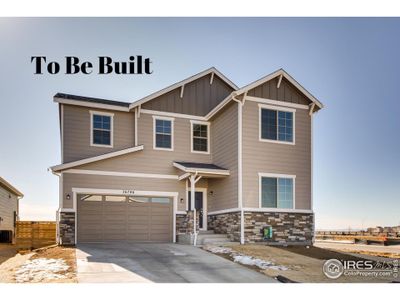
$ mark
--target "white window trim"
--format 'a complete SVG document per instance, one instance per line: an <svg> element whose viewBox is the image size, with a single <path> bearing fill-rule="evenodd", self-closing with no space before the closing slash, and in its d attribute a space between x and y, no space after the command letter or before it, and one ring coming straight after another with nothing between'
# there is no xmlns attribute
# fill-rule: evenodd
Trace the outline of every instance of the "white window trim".
<svg viewBox="0 0 400 300"><path fill-rule="evenodd" d="M191 120L190 123L191 123L190 130L190 135L191 153L208 154L210 154L210 122L199 121L195 120ZM193 126L194 124L201 125L206 125L207 127L207 151L201 151L193 150L193 137L194 139L193 132Z"/></svg>
<svg viewBox="0 0 400 300"><path fill-rule="evenodd" d="M296 182L295 184L296 179L296 175L283 174L271 173L258 173L259 177L259 208L261 209L265 209L273 211L291 210L295 210L296 208L296 200L295 202L296 196L296 192L295 194L296 186ZM262 178L264 177L277 178L277 179L282 178L288 178L293 179L293 207L288 209L286 208L282 208L276 207L278 208L272 208L262 207ZM277 182L277 194L279 189L278 182L277 180Z"/></svg>
<svg viewBox="0 0 400 300"><path fill-rule="evenodd" d="M258 104L259 108L259 141L262 142L266 142L280 144L295 145L295 136L296 136L295 132L296 126L295 127L296 121L296 117L295 119L296 113L296 109L292 108L276 106L264 104ZM262 109L268 109L278 111L292 112L293 114L293 141L291 142L277 140L265 139L262 138Z"/></svg>
<svg viewBox="0 0 400 300"><path fill-rule="evenodd" d="M90 146L96 147L100 147L113 148L113 135L114 137L113 131L114 127L113 123L114 117L114 113L105 112L99 111L94 111L90 110ZM109 116L111 120L110 121L110 145L98 144L94 144L93 141L93 116L96 115Z"/></svg>
<svg viewBox="0 0 400 300"><path fill-rule="evenodd" d="M163 116L154 116L153 114L153 149L156 150L170 151L174 151L174 122L175 118ZM171 148L166 148L156 147L156 120L166 120L171 121Z"/></svg>

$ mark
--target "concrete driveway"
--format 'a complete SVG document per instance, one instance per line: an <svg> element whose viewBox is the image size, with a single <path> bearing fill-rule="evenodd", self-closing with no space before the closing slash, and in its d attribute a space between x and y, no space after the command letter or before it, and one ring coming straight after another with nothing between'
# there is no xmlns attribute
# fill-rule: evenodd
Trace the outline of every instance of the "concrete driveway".
<svg viewBox="0 0 400 300"><path fill-rule="evenodd" d="M247 283L276 282L275 280L260 273L195 247L186 245L170 244L163 244L116 242L110 243L97 243L79 244L76 249L78 282L82 283L127 282L153 282L176 283L188 282L207 283Z"/></svg>

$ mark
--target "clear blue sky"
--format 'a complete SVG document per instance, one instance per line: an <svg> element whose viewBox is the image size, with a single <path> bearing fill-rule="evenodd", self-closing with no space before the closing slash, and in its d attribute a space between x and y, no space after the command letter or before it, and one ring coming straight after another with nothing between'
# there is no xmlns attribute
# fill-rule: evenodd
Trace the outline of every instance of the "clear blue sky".
<svg viewBox="0 0 400 300"><path fill-rule="evenodd" d="M398 225L400 221L400 108L399 87L400 19L363 18L349 19L293 18L147 19L77 19L4 19L0 20L0 87L1 117L0 174L26 194L21 203L22 219L54 219L58 201L58 180L46 168L60 162L60 149L57 105L51 101L56 91L126 101L132 101L214 65L238 85L242 86L282 67L327 106L315 116L314 130L314 206L317 228L356 228L377 225ZM133 75L118 76L78 75L34 75L30 57L34 55L46 55L48 59L61 61L67 55L75 55L84 60L95 61L98 55L107 55L122 61L135 54L152 57L154 74L149 76Z"/></svg>

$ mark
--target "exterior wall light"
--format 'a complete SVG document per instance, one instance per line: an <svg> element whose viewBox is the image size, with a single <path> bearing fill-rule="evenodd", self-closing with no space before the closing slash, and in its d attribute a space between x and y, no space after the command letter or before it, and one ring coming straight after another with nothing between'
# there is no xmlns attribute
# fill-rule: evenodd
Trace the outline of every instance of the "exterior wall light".
<svg viewBox="0 0 400 300"><path fill-rule="evenodd" d="M70 200L71 197L70 194L67 194L66 197L67 200Z"/></svg>

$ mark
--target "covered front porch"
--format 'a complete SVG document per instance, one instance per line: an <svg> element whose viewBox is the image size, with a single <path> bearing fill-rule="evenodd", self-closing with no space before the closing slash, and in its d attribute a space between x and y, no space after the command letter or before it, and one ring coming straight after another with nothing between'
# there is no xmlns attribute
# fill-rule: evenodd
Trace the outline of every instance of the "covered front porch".
<svg viewBox="0 0 400 300"><path fill-rule="evenodd" d="M198 241L198 237L199 233L208 233L208 214L210 206L208 200L209 196L213 199L214 189L209 187L209 183L210 181L215 183L215 180L222 180L230 176L230 171L214 164L190 162L181 162L177 161L173 162L173 166L182 172L179 176L179 181L185 181L186 189L186 197L187 201L186 206L186 215L177 216L177 234L179 242L196 245ZM216 183L211 186L215 187Z"/></svg>

